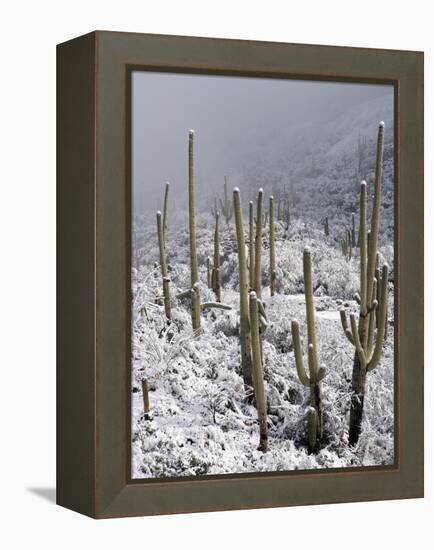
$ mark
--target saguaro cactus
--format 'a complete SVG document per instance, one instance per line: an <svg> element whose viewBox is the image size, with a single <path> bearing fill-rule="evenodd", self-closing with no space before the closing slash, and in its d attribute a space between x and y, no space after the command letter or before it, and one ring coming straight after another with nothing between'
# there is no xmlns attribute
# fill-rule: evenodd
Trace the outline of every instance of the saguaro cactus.
<svg viewBox="0 0 434 550"><path fill-rule="evenodd" d="M325 236L329 236L330 232L329 231L329 221L327 215L324 220L324 230Z"/></svg>
<svg viewBox="0 0 434 550"><path fill-rule="evenodd" d="M255 245L254 228L253 201L250 201L249 204L249 281L250 289L253 289L255 285Z"/></svg>
<svg viewBox="0 0 434 550"><path fill-rule="evenodd" d="M261 187L258 192L257 199L256 231L255 242L255 261L254 272L255 276L254 283L254 289L256 293L257 298L261 301L262 281L262 230L263 226L261 221L262 219L263 191Z"/></svg>
<svg viewBox="0 0 434 550"><path fill-rule="evenodd" d="M198 273L197 255L196 248L195 213L195 192L194 169L194 131L190 129L189 136L188 159L188 185L189 207L189 236L190 252L191 274L191 288L177 295L177 299L190 298L191 302L192 326L195 331L200 331L201 317L200 313L202 309L211 308L230 309L232 307L213 302L208 302L201 305L200 287Z"/></svg>
<svg viewBox="0 0 434 550"><path fill-rule="evenodd" d="M145 420L149 420L151 419L150 410L150 403L149 396L148 383L146 378L142 379L142 395L143 399L144 417Z"/></svg>
<svg viewBox="0 0 434 550"><path fill-rule="evenodd" d="M351 245L354 249L356 247L357 243L355 225L355 217L353 213L352 215L352 219L351 238Z"/></svg>
<svg viewBox="0 0 434 550"><path fill-rule="evenodd" d="M214 248L214 264L212 276L212 284L214 292L215 293L217 302L221 302L221 284L220 261L220 246L219 223L219 212L217 212L215 218Z"/></svg>
<svg viewBox="0 0 434 550"><path fill-rule="evenodd" d="M267 405L264 386L264 379L260 339L260 323L259 319L260 315L256 293L251 291L249 297L250 329L252 353L253 373L254 386L255 404L257 409L258 415L260 438L258 449L266 453L268 445L267 422Z"/></svg>
<svg viewBox="0 0 434 550"><path fill-rule="evenodd" d="M253 385L252 370L252 363L250 339L249 310L248 285L247 272L246 252L242 211L241 206L240 190L236 187L233 192L234 209L236 228L239 265L239 281L240 303L240 335L241 357L242 372L245 385L250 387Z"/></svg>
<svg viewBox="0 0 434 550"><path fill-rule="evenodd" d="M233 205L229 199L228 197L227 184L227 179L225 175L224 177L224 200L220 199L221 210L225 219L227 224L229 224L233 214Z"/></svg>
<svg viewBox="0 0 434 550"><path fill-rule="evenodd" d="M269 203L269 237L270 243L269 247L270 255L270 290L271 296L274 296L276 289L276 266L275 243L275 235L274 212L274 200L273 196L270 196Z"/></svg>
<svg viewBox="0 0 434 550"><path fill-rule="evenodd" d="M167 182L165 188L164 200L163 211L163 228L164 246L166 242L167 223L168 217L168 204L169 192L170 184L171 183Z"/></svg>
<svg viewBox="0 0 434 550"><path fill-rule="evenodd" d="M171 320L171 312L170 289L170 279L168 276L166 259L165 252L165 244L163 227L162 216L161 212L157 211L157 228L159 247L160 265L162 277L163 285L163 292L164 304L165 312L167 319Z"/></svg>
<svg viewBox="0 0 434 550"><path fill-rule="evenodd" d="M207 274L207 284L208 288L212 288L212 273L211 260L209 256L208 255L206 260Z"/></svg>
<svg viewBox="0 0 434 550"><path fill-rule="evenodd" d="M298 322L294 320L291 325L294 351L297 373L301 383L305 386L310 388L310 395L311 407L308 411L308 442L309 452L313 452L317 445L318 440L322 437L323 427L323 408L320 382L326 375L325 367L319 365L315 324L315 317L313 297L312 271L311 264L311 253L309 248L305 248L303 255L304 289L305 295L308 342L308 361L309 375L306 374L305 368L303 362L303 356Z"/></svg>
<svg viewBox="0 0 434 550"><path fill-rule="evenodd" d="M196 229L195 206L195 188L194 165L194 130L190 130L189 133L188 158L188 186L189 208L189 232L190 252L191 274L191 288L197 282L199 281L198 274L197 254L196 247Z"/></svg>
<svg viewBox="0 0 434 550"><path fill-rule="evenodd" d="M360 250L360 293L356 297L359 304L359 315L358 324L354 314L350 314L350 325L349 327L345 310L341 310L341 320L344 331L348 339L355 347L355 353L353 365L352 384L353 392L351 402L349 437L349 445L355 445L358 441L361 431L365 393L366 374L376 368L381 357L386 329L388 301L388 267L386 263L382 268L382 274L376 273L378 237L380 218L382 167L384 143L384 123L381 121L378 132L374 195L371 222L371 231L367 232L367 199L366 182L362 181L360 187L360 217L359 228Z"/></svg>

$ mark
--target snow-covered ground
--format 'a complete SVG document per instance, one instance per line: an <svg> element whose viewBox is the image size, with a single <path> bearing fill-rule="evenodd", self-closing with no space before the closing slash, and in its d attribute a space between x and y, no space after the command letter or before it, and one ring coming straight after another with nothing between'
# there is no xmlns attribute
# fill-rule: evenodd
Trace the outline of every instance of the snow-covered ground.
<svg viewBox="0 0 434 550"><path fill-rule="evenodd" d="M266 471L384 465L394 463L394 320L393 316L394 280L394 181L393 102L385 96L355 106L323 125L310 127L308 121L284 134L267 137L267 145L242 173L229 176L229 191L235 184L240 187L246 225L248 200L254 200L259 187L263 187L265 208L272 193L276 201L286 189L292 191L291 221L288 228L279 220L276 225L277 294L271 298L269 286L268 227L263 234L263 295L269 324L263 338L265 388L268 405L268 452L258 451L258 431L257 412L245 394L240 366L238 269L234 220L227 225L221 218L221 262L222 302L233 307L231 311L209 310L202 314L202 333L196 337L192 331L189 303L173 299L171 324L167 325L161 300L162 290L155 213L138 214L134 222L132 333L132 476L137 478L206 475ZM389 263L389 317L388 335L379 366L368 374L362 433L357 447L348 448L348 429L354 349L345 336L340 323L339 312L340 307L359 312L353 295L359 291L359 261L357 248L350 262L341 253L341 240L351 226L353 213L358 227L360 178L367 179L369 221L371 211L378 121L386 122L379 242L380 261ZM297 319L306 342L306 329L302 254L307 245L311 249L319 358L328 373L322 383L324 407L324 435L318 453L308 454L306 436L309 390L298 381L292 345L291 320ZM191 286L186 191L171 198L168 220L167 251L172 295ZM214 220L210 212L215 195L222 197L223 191L197 177L197 246L202 301L214 301L213 292L206 287L206 258L213 255ZM152 420L144 419L141 382L144 377L149 383ZM326 238L322 224L327 215L331 234ZM365 147L362 162L357 152L360 142Z"/></svg>
<svg viewBox="0 0 434 550"><path fill-rule="evenodd" d="M358 446L350 449L347 444L352 365L354 349L343 334L338 311L342 306L357 311L353 297L358 288L358 258L346 261L332 236L326 238L321 225L297 218L286 231L283 223L277 222L276 243L278 294L270 297L268 270L268 227L264 236L263 269L263 294L269 324L264 336L265 389L268 402L269 450L265 453L258 451L257 411L246 399L240 367L238 267L233 221L222 226L222 302L232 306L232 311L210 310L202 314L202 333L197 337L192 333L189 303L173 300L172 323L167 325L160 299L162 294L155 225L149 216L138 225L137 233L140 237L139 269L133 269L133 343L132 478L186 476L392 464L394 459L393 411L393 282L390 283L389 332L382 359L378 367L368 376L363 428ZM299 381L296 373L290 326L292 319L299 319L302 336L306 336L305 307L303 291L302 252L306 244L311 247L316 311L316 322L320 361L327 368L327 375L322 383L324 406L324 436L318 454L308 454L306 446L306 411L309 404L309 391ZM189 287L188 226L185 214L178 212L169 223L167 251L173 294ZM202 299L213 301L213 292L206 287L206 256L212 256L213 236L213 217L204 212L198 218L197 237ZM141 379L148 379L152 419L144 419ZM382 258L393 265L392 247L386 244L380 247Z"/></svg>

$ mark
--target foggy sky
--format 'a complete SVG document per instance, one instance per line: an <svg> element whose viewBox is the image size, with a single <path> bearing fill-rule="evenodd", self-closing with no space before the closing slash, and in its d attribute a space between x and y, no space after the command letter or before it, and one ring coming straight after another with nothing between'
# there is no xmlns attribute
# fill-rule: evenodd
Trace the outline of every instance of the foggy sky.
<svg viewBox="0 0 434 550"><path fill-rule="evenodd" d="M132 95L133 159L133 200L135 212L154 211L161 207L165 182L170 180L172 201L177 196L179 206L184 207L187 194L187 157L189 129L195 129L195 169L198 195L214 196L217 187L220 194L224 175L228 176L232 184L257 159L269 144L290 133L291 129L307 121L319 130L329 120L346 109L386 94L393 98L391 86L222 76L193 75L136 71L133 75Z"/></svg>

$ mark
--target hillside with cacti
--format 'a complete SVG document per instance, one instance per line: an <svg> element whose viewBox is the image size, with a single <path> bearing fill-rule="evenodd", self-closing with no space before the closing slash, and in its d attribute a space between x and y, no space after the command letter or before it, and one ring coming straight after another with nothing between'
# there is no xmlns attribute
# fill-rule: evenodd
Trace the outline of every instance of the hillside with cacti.
<svg viewBox="0 0 434 550"><path fill-rule="evenodd" d="M197 199L195 172L195 133L190 131L185 152L188 157L188 209L180 208L170 194L170 185L162 183L161 212L139 214L134 218L132 265L132 478L185 476L384 465L394 462L394 381L393 132L389 113L385 112L386 127L364 127L357 112L350 124L360 122L358 132L337 120L334 127L310 145L310 156L303 148L252 166L233 185L230 175L222 174L219 194Z"/></svg>

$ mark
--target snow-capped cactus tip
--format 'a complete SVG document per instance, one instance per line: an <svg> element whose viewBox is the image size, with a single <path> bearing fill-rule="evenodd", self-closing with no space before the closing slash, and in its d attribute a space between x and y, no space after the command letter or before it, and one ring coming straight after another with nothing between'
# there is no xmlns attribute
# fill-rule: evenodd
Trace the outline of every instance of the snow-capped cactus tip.
<svg viewBox="0 0 434 550"><path fill-rule="evenodd" d="M156 214L158 218L159 217L161 216L161 212L159 209Z"/></svg>
<svg viewBox="0 0 434 550"><path fill-rule="evenodd" d="M240 189L237 187L236 186L233 190L234 193L240 193Z"/></svg>
<svg viewBox="0 0 434 550"><path fill-rule="evenodd" d="M195 131L192 129L190 129L189 132L189 136L192 137L194 136Z"/></svg>
<svg viewBox="0 0 434 550"><path fill-rule="evenodd" d="M362 180L360 184L362 187L366 187L367 183L366 180Z"/></svg>
<svg viewBox="0 0 434 550"><path fill-rule="evenodd" d="M311 250L309 246L306 246L304 249L304 253L306 254L310 254L311 252Z"/></svg>
<svg viewBox="0 0 434 550"><path fill-rule="evenodd" d="M256 292L252 290L249 294L251 298L256 298Z"/></svg>
<svg viewBox="0 0 434 550"><path fill-rule="evenodd" d="M263 188L261 188L263 187L259 188L258 193L261 194L263 193Z"/></svg>
<svg viewBox="0 0 434 550"><path fill-rule="evenodd" d="M384 128L385 126L385 122L384 121L380 121L379 126Z"/></svg>

